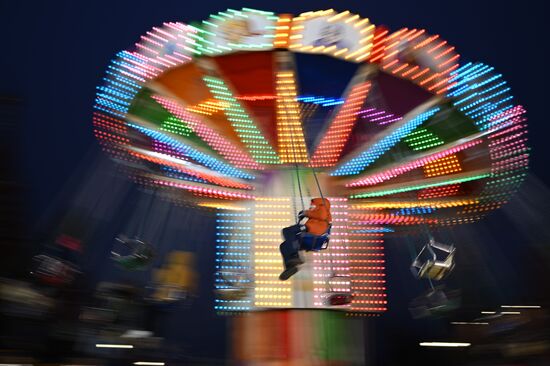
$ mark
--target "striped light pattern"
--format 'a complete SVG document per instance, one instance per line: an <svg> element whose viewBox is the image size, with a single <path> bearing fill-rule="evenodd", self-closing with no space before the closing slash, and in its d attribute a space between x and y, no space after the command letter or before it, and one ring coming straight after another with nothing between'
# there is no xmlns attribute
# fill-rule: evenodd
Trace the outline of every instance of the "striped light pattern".
<svg viewBox="0 0 550 366"><path fill-rule="evenodd" d="M510 88L502 78L502 74L495 74L493 67L479 63L474 64L468 63L457 70L453 74L453 83L448 96L457 100L453 104L467 116L473 119L480 130L492 129L497 128L505 122L509 117L504 113L515 106L512 101L513 97L509 94Z"/></svg>
<svg viewBox="0 0 550 366"><path fill-rule="evenodd" d="M425 188L424 188L418 192L418 200L425 200L435 198L439 198L452 197L458 194L460 190L460 181L458 184L452 183L447 185ZM476 204L480 203L478 199L475 203Z"/></svg>
<svg viewBox="0 0 550 366"><path fill-rule="evenodd" d="M514 105L508 84L502 79L502 75L494 72L494 68L481 63L468 63L453 72L453 86L449 92L449 96L455 99L455 104L460 111L472 119L479 130L487 132L489 155L491 159L491 173L480 196L481 200L479 204L465 207L461 212L465 219L458 217L448 219L451 224L466 222L471 222L482 217L488 212L498 208L507 201L511 194L515 192L526 176L530 148L527 146L525 109L521 106Z"/></svg>
<svg viewBox="0 0 550 366"><path fill-rule="evenodd" d="M331 291L342 293L347 293L354 294L351 287L352 276L351 275L351 266L356 262L350 261L349 250L350 252L349 237L350 233L349 226L349 217L348 200L345 198L327 197L331 204L331 212L333 220L330 243L330 249L313 254L313 283L314 287L313 298L313 305L316 307L326 307L326 303L327 293ZM347 310L351 308L351 305L346 305Z"/></svg>
<svg viewBox="0 0 550 366"><path fill-rule="evenodd" d="M501 114L494 116L494 121L500 121L493 132L489 137L489 153L494 162L491 168L491 176L482 193L483 201L478 205L464 208L463 212L468 213L481 214L498 208L507 202L512 193L516 191L525 178L528 167L529 149L526 138L525 111L520 105L507 110Z"/></svg>
<svg viewBox="0 0 550 366"><path fill-rule="evenodd" d="M312 116L316 113L318 109L318 105L316 104L301 103L300 108L300 116L301 120L305 123L307 123Z"/></svg>
<svg viewBox="0 0 550 366"><path fill-rule="evenodd" d="M304 103L311 103L320 105L324 107L327 107L337 105L344 104L344 100L340 98L330 98L321 96L303 95L304 96L299 96L298 95L297 100Z"/></svg>
<svg viewBox="0 0 550 366"><path fill-rule="evenodd" d="M297 94L294 72L290 70L281 70L276 73L276 89L277 97L276 101L277 115L277 136L279 157L283 163L305 163L309 160L306 148L304 135L301 122L299 105L296 98Z"/></svg>
<svg viewBox="0 0 550 366"><path fill-rule="evenodd" d="M247 152L241 150L205 123L197 116L190 113L180 106L178 102L169 98L156 95L152 97L168 111L183 121L203 140L222 156L237 167L249 169L261 169L261 166L250 157Z"/></svg>
<svg viewBox="0 0 550 366"><path fill-rule="evenodd" d="M455 176L451 176L443 180L437 179L426 180L426 182L401 186L394 188L375 188L363 193L353 194L350 198L360 198L379 197L399 193L419 190L427 188L438 187L477 180L490 177L490 173L485 173L480 173Z"/></svg>
<svg viewBox="0 0 550 366"><path fill-rule="evenodd" d="M459 161L457 155L453 154L446 157L438 159L433 162L429 163L424 166L424 172L426 177L431 177L461 172L462 168Z"/></svg>
<svg viewBox="0 0 550 366"><path fill-rule="evenodd" d="M413 118L408 119L404 118L402 122L397 125L394 124L391 132L378 139L368 148L358 156L341 165L330 174L334 176L351 175L358 174L375 161L404 137L427 120L436 114L440 110L439 107L434 107L417 115Z"/></svg>
<svg viewBox="0 0 550 366"><path fill-rule="evenodd" d="M253 217L254 223L253 242L254 274L255 285L254 300L254 305L261 308L282 307L291 307L293 303L292 279L284 282L277 279L283 269L281 255L279 251L279 246L282 242L281 229L295 223L295 215L292 211L292 200L287 197L276 198L258 197L256 201Z"/></svg>
<svg viewBox="0 0 550 366"><path fill-rule="evenodd" d="M250 200L254 198L254 196L250 194L240 193L242 191L225 189L216 189L207 185L183 183L179 180L155 176L145 176L135 179L138 183L146 185L159 186L163 188L180 190L181 191L185 191L194 195L194 196L218 199L231 200Z"/></svg>
<svg viewBox="0 0 550 366"><path fill-rule="evenodd" d="M253 223L253 219L251 211L241 204L242 211L236 212L232 210L222 209L217 210L216 217L216 255L215 259L216 263L215 286L217 290L229 290L236 285L245 288L252 288L253 282L252 273L250 252L252 247ZM252 302L250 298L234 299L231 300L226 298L219 297L215 299L215 309L221 311L244 311L252 308Z"/></svg>
<svg viewBox="0 0 550 366"><path fill-rule="evenodd" d="M389 167L382 172L371 174L356 180L345 185L348 187L357 187L374 185L396 177L417 168L423 167L428 164L433 163L448 156L477 145L481 143L482 139L474 139L474 140L457 145L422 156L412 160L399 163L394 166Z"/></svg>
<svg viewBox="0 0 550 366"><path fill-rule="evenodd" d="M196 31L193 27L177 22L167 22L161 27L153 27L151 31L147 32L135 46L138 54L146 61L149 69L161 72L169 68L183 64L190 61L195 51L192 46L194 45L193 37Z"/></svg>
<svg viewBox="0 0 550 366"><path fill-rule="evenodd" d="M229 107L223 111L242 141L248 149L253 158L259 163L264 164L275 164L280 162L279 158L249 115L239 101L235 97L232 91L227 86L224 81L219 78L211 76L204 76L203 79L211 92L217 100L229 103Z"/></svg>
<svg viewBox="0 0 550 366"><path fill-rule="evenodd" d="M368 58L372 48L372 40L374 36L374 25L370 24L369 20L365 18L363 19L356 15L346 11L337 14L332 8L327 10L302 13L299 17L293 18L290 37L290 44L289 49L298 52L316 53L332 55L353 62L361 62ZM303 45L303 31L308 21L314 19L320 19L320 21L324 21L328 24L336 22L342 22L351 26L359 34L360 40L356 50L351 50L347 48L340 48L335 45L326 47L322 45L321 46Z"/></svg>
<svg viewBox="0 0 550 366"><path fill-rule="evenodd" d="M128 122L127 126L131 127L141 132L145 135L155 139L169 146L176 151L198 162L198 163L232 177L248 179L254 179L254 176L233 167L215 158L193 148L177 140L155 130L141 126L137 124Z"/></svg>
<svg viewBox="0 0 550 366"><path fill-rule="evenodd" d="M423 167L424 174L427 178L461 172L462 168L459 160L456 154L452 153L448 155L426 163ZM425 128L418 128L410 133L404 140L407 145L413 150L418 151L428 150L444 144L444 141L438 136Z"/></svg>
<svg viewBox="0 0 550 366"><path fill-rule="evenodd" d="M376 36L376 55L370 61L380 63L383 70L393 75L409 80L433 93L444 94L452 86L451 79L451 73L459 67L458 61L459 55L454 52L454 47L449 45L437 35L428 35L425 30L404 28L388 35L384 31Z"/></svg>
<svg viewBox="0 0 550 366"><path fill-rule="evenodd" d="M387 40L387 35L389 34L389 30L383 26L377 26L374 33L373 38L373 44L371 52L369 56L369 62L374 63L380 63L382 59L385 55L386 44Z"/></svg>
<svg viewBox="0 0 550 366"><path fill-rule="evenodd" d="M277 16L271 12L248 8L244 8L240 10L230 9L216 14L212 14L208 20L202 21L202 25L193 36L195 43L195 47L197 55L207 55L214 56L237 51L256 51L269 50L273 48L273 39L275 32L275 25L278 20ZM253 29L256 23L249 19L259 17L268 21L268 24L261 29ZM262 38L262 42L252 44L244 42L251 33ZM226 42L220 42L220 38L228 41ZM232 40L233 35L236 39Z"/></svg>
<svg viewBox="0 0 550 366"><path fill-rule="evenodd" d="M364 109L359 113L360 118L367 120L369 122L373 122L379 125L386 125L394 122L401 121L402 117L374 107L368 107Z"/></svg>
<svg viewBox="0 0 550 366"><path fill-rule="evenodd" d="M386 111L382 109L370 106L366 106L357 113L358 117L368 122L376 123L378 125L385 125L402 120L403 117ZM324 107L330 107L344 104L344 99L340 98L335 98L320 96L307 95L297 96L297 100L305 104L315 104Z"/></svg>
<svg viewBox="0 0 550 366"><path fill-rule="evenodd" d="M338 111L334 119L330 124L326 132L323 136L317 148L311 158L311 166L316 167L330 167L335 165L338 161L345 145L349 138L356 121L358 113L366 99L371 85L370 81L365 81L352 86L346 98L344 103Z"/></svg>
<svg viewBox="0 0 550 366"><path fill-rule="evenodd" d="M425 128L418 128L410 133L404 140L409 147L416 151L424 150L445 144L443 140Z"/></svg>
<svg viewBox="0 0 550 366"><path fill-rule="evenodd" d="M194 106L188 106L186 111L190 112L203 115L210 116L224 110L229 106L229 103L217 101L210 99L198 104Z"/></svg>
<svg viewBox="0 0 550 366"><path fill-rule="evenodd" d="M186 137L191 136L192 130L183 121L178 118L173 116L170 116L164 120L161 124L160 130L181 136Z"/></svg>
<svg viewBox="0 0 550 366"><path fill-rule="evenodd" d="M272 45L276 48L288 48L289 44L290 31L292 23L292 18L293 18L291 14L280 14L277 21L275 37Z"/></svg>
<svg viewBox="0 0 550 366"><path fill-rule="evenodd" d="M240 95L234 97L238 100L242 100L255 102L256 101L273 100L277 98L277 96L275 95Z"/></svg>
<svg viewBox="0 0 550 366"><path fill-rule="evenodd" d="M240 182L223 175L214 173L197 165L185 160L176 158L164 153L153 152L137 148L128 147L128 153L144 161L148 161L162 165L173 172L182 174L175 174L172 176L179 176L180 179L208 183L225 187L249 190L254 189L251 185ZM186 177L182 177L182 175L186 175ZM188 177L194 177L194 179Z"/></svg>
<svg viewBox="0 0 550 366"><path fill-rule="evenodd" d="M351 205L351 209L362 210L373 210L396 209L406 209L429 208L445 208L456 207L475 204L480 201L477 199L448 199L446 200L415 201L368 202L362 203L355 203Z"/></svg>
<svg viewBox="0 0 550 366"><path fill-rule="evenodd" d="M351 290L354 296L350 308L351 311L363 312L383 312L387 310L386 286L384 244L384 230L386 227L362 220L357 216L359 212L365 212L364 209L359 209L352 204L348 205L350 222L349 235L347 241L350 266L350 272Z"/></svg>
<svg viewBox="0 0 550 366"><path fill-rule="evenodd" d="M365 224L378 226L383 225L391 225L395 228L399 226L418 225L424 224L433 225L438 223L438 219L434 218L429 218L414 216L416 213L407 215L403 215L401 212L393 213L368 213L356 215L355 219L358 220ZM394 232L395 229L386 229L381 232ZM369 232L369 230L365 230L364 232Z"/></svg>
<svg viewBox="0 0 550 366"><path fill-rule="evenodd" d="M384 311L386 307L383 242L384 228L350 220L350 210L347 198L330 197L333 219L330 250L312 254L312 289L310 293L297 293L293 290L295 277L283 283L278 277L283 267L278 245L282 242L281 228L294 224L293 202L297 198L283 197L274 198L264 197L257 197L252 211L219 211L217 218L218 237L217 242L217 263L219 271L243 271L249 257L253 262L247 270L254 275L254 291L244 300L239 302L225 301L223 305L217 304L217 310L242 310L243 304L253 301L250 305L256 308L270 308L300 306L326 307L327 296L333 292L351 292L355 298L350 306L335 308L361 312L377 312ZM215 282L222 287L226 282L220 279ZM253 249L253 256L247 251L250 245ZM304 303L303 296L312 297Z"/></svg>
<svg viewBox="0 0 550 366"><path fill-rule="evenodd" d="M333 224L331 233L330 250L314 253L313 259L314 307L326 307L326 298L329 293L349 293L353 296L351 304L334 308L357 312L382 312L386 310L385 262L383 248L383 234L385 227L366 225L353 219L354 210L350 208L348 200L334 197L329 197L333 219Z"/></svg>
<svg viewBox="0 0 550 366"><path fill-rule="evenodd" d="M253 175L235 168L168 135L168 133L186 137L190 131L189 126L174 116L164 121L160 127L160 131L131 122L124 121L132 101L145 83L170 68L187 63L191 60L192 49L188 46L192 43L192 36L196 31L191 27L178 23L166 23L161 27L156 27L143 36L136 46L137 51L124 51L119 53L109 66L105 80L106 84L98 88L94 117L94 132L107 151L119 159L132 161L138 159L156 162L173 170L174 164L166 159L144 154L139 154L123 146L131 144L127 136L130 127L153 139L154 146L163 146L176 154L178 158L190 159L206 168L212 169L212 173L183 170L180 165L176 171L194 174L184 176L196 178L184 178L187 182L179 185L170 181L158 181L158 185L177 187L201 195L209 191L200 185L193 186L192 182L204 182L204 178L212 177L218 172L234 178L254 179ZM212 196L220 198L225 197L229 199L251 197L250 195L212 190ZM222 178L209 178L210 183L227 185ZM145 180L149 185L153 180Z"/></svg>

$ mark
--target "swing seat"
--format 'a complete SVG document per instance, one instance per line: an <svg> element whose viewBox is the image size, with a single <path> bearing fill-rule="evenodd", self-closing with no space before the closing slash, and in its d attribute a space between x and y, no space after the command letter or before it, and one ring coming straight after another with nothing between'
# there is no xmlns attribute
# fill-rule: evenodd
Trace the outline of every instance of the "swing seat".
<svg viewBox="0 0 550 366"><path fill-rule="evenodd" d="M422 249L414 261L411 266L411 270L417 278L427 278L433 280L441 280L450 274L455 265L454 261L454 257L456 249L453 245L446 245L441 243L437 243L432 238L429 243Z"/></svg>
<svg viewBox="0 0 550 366"><path fill-rule="evenodd" d="M341 306L350 304L352 302L353 298L349 284L349 276L339 275L334 275L328 279L327 284L328 288L328 292L326 296L324 301L327 306ZM348 282L348 285L343 289L335 287L339 284L342 285L342 282L339 283L338 281L344 281Z"/></svg>
<svg viewBox="0 0 550 366"><path fill-rule="evenodd" d="M328 296L328 297L326 301L327 305L332 306L338 306L347 305L351 303L353 299L353 295L349 293L335 293Z"/></svg>
<svg viewBox="0 0 550 366"><path fill-rule="evenodd" d="M117 240L132 250L130 254L122 256L112 251L113 259L118 265L127 270L144 270L152 262L155 253L153 247L149 244L138 239L121 239L117 238Z"/></svg>
<svg viewBox="0 0 550 366"><path fill-rule="evenodd" d="M309 251L318 251L323 250L328 248L329 243L332 224L330 224L327 230L324 234L320 235L315 235L305 232L301 232L301 246L304 250Z"/></svg>
<svg viewBox="0 0 550 366"><path fill-rule="evenodd" d="M79 272L76 266L68 261L50 255L40 254L33 258L35 262L33 272L35 277L48 284L56 286L68 284L72 282L76 274Z"/></svg>
<svg viewBox="0 0 550 366"><path fill-rule="evenodd" d="M168 285L164 284L164 285L157 286L156 290L153 295L152 299L156 301L166 303L175 302L187 299L190 296L187 290L184 286L172 285Z"/></svg>
<svg viewBox="0 0 550 366"><path fill-rule="evenodd" d="M248 290L245 288L221 288L219 289L214 290L220 299L233 301L246 299L248 295Z"/></svg>
<svg viewBox="0 0 550 366"><path fill-rule="evenodd" d="M250 275L246 273L240 272L220 272L218 275L221 280L222 286L215 289L215 292L218 297L224 300L229 300L233 301L246 299L250 293L251 288L249 282L250 284ZM247 282L247 285L242 284Z"/></svg>

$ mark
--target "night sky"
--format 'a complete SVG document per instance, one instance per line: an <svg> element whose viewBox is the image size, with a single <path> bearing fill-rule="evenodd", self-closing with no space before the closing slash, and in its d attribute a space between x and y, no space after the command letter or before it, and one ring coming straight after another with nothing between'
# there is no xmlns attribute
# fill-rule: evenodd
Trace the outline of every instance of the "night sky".
<svg viewBox="0 0 550 366"><path fill-rule="evenodd" d="M480 61L495 67L509 83L517 103L525 106L528 113L529 137L532 150L530 177L510 204L481 223L459 228L444 234L450 240L462 241L465 249L450 284L462 288L464 296L471 306L502 303L507 300L531 300L548 301L548 284L542 284L541 278L548 277L544 255L548 255L549 229L542 228L550 219L547 160L550 152L547 136L550 131L546 114L548 75L545 62L548 52L547 3L536 1L509 2L495 1L319 1L141 1L2 1L0 5L2 40L0 95L22 100L23 111L17 155L21 182L28 187L27 203L29 228L37 226L55 203L66 197L65 191L75 191L72 185L84 178L90 158L101 152L92 134L91 120L94 97L108 63L118 51L131 47L144 32L166 21L190 21L206 19L210 13L243 6L283 13L292 13L329 8L351 11L394 30L404 27L426 28L429 32L440 35L456 48L462 61ZM391 345L407 345L428 333L432 335L445 332L444 326L434 321L427 325L411 320L407 312L407 303L423 289L408 273L409 258L401 241L395 239L387 243L390 311L376 322L378 359L398 360L408 352L397 355ZM338 86L350 79L347 75L325 75L336 81L319 84L319 93L328 96L339 96Z"/></svg>

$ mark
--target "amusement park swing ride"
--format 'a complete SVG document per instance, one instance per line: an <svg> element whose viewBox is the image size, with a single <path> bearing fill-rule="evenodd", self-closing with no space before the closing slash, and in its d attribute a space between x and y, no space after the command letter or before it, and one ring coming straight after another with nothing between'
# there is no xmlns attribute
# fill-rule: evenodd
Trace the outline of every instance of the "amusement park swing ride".
<svg viewBox="0 0 550 366"><path fill-rule="evenodd" d="M312 11L295 16L246 8L216 13L200 23L167 22L146 32L132 48L117 53L106 70L103 84L98 87L93 118L94 133L106 153L123 165L135 183L161 191L174 202L216 211L216 242L215 309L225 312L280 308L330 308L355 313L380 313L387 310L384 249L384 238L410 235L420 228L429 232L429 239L410 266L415 276L439 282L452 272L457 246L436 242L430 233L438 228L475 222L504 204L524 180L529 157L524 108L516 103L504 78L489 65L461 60L456 49L441 37L422 29L404 28L392 31L348 11ZM307 254L302 270L287 282L278 279L283 264L278 250L282 228L295 223L297 213L311 197L326 197L331 203L333 222L319 244ZM305 54L353 65L356 70L340 97L301 94L299 58ZM132 255L142 255L146 244L133 237L127 244L136 248ZM319 71L318 81L341 76Z"/></svg>

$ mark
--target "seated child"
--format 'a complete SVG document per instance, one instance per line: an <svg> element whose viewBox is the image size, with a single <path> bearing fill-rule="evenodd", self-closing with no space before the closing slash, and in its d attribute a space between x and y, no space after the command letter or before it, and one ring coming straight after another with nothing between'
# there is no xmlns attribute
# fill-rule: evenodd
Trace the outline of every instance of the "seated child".
<svg viewBox="0 0 550 366"><path fill-rule="evenodd" d="M299 221L305 218L308 219L304 225L298 224L287 227L282 230L282 234L284 238L284 242L280 246L280 250L283 257L285 269L278 278L281 280L286 280L299 271L297 266L304 263L299 254L300 249L308 251L313 249L310 247L306 247L302 239L303 233L308 233L315 236L320 236L326 233L331 225L332 219L330 212L330 203L327 199L317 198L311 199L311 205L310 209L299 213Z"/></svg>

